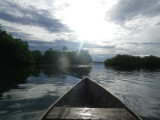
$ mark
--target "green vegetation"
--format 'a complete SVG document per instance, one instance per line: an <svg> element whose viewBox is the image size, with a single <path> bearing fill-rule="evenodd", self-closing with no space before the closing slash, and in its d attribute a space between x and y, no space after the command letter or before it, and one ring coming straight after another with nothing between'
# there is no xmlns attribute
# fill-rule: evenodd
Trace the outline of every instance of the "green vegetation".
<svg viewBox="0 0 160 120"><path fill-rule="evenodd" d="M0 57L1 55L0 59L0 63L2 64L6 63L13 64L30 64L35 62L31 53L29 49L28 43L17 38L14 38L9 34L5 31L0 29Z"/></svg>
<svg viewBox="0 0 160 120"><path fill-rule="evenodd" d="M33 58L34 59L36 64L38 64L42 63L42 55L41 51L37 50L33 50L35 51L31 51Z"/></svg>
<svg viewBox="0 0 160 120"><path fill-rule="evenodd" d="M103 63L105 62L99 61L92 61L92 63Z"/></svg>
<svg viewBox="0 0 160 120"><path fill-rule="evenodd" d="M72 64L87 64L91 63L92 60L90 55L89 55L88 51L84 50L78 51L55 51L57 50L53 51L51 48L47 50L42 57L42 60L39 61L42 61L43 64L63 64L67 65Z"/></svg>
<svg viewBox="0 0 160 120"><path fill-rule="evenodd" d="M135 68L135 67L150 68L159 68L160 66L160 58L155 56L146 56L142 58L143 57L128 55L118 55L120 54L117 55L114 57L110 59L105 60L105 65L107 66L111 66L115 67L119 66L126 67L130 67Z"/></svg>
<svg viewBox="0 0 160 120"><path fill-rule="evenodd" d="M11 64L15 65L20 64L57 64L68 64L66 65L73 64L87 64L91 63L92 60L90 55L89 55L88 51L84 50L76 51L67 51L67 47L63 46L62 50L56 51L58 50L52 50L52 48L50 48L43 53L42 52L38 50L34 50L34 51L29 50L29 46L27 42L17 38L13 38L12 35L8 34L4 29L3 31L0 27L0 64Z"/></svg>

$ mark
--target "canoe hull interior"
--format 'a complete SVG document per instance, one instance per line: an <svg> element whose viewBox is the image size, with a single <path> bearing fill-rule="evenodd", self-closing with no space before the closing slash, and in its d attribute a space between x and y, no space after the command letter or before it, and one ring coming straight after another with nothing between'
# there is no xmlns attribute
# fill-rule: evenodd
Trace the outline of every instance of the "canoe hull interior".
<svg viewBox="0 0 160 120"><path fill-rule="evenodd" d="M66 94L54 105L58 107L68 105L72 107L82 107L99 108L122 108L123 106L121 102L108 92L106 92L106 90L92 81L86 78L86 79L81 81Z"/></svg>

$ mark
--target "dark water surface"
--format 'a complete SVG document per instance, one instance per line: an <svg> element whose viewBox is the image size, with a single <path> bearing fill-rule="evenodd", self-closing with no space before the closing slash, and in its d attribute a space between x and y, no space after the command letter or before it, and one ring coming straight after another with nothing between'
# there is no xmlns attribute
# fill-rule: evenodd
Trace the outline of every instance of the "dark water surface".
<svg viewBox="0 0 160 120"><path fill-rule="evenodd" d="M64 66L58 67L51 65L45 66L38 66L40 67L33 66L22 68L16 67L0 67L0 120L37 120L50 105L68 90L83 77L87 77L94 80L121 100L130 108L136 113L141 116L145 120L160 120L160 70L147 70L143 69L135 70L117 70L113 69L105 68L103 64L92 64L88 66L86 65L72 66L67 68Z"/></svg>

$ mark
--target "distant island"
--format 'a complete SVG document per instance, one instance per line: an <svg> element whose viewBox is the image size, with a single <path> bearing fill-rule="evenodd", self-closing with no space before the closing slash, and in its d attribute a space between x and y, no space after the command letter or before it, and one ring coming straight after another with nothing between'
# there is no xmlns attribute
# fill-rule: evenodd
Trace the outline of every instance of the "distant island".
<svg viewBox="0 0 160 120"><path fill-rule="evenodd" d="M63 46L61 50L54 50L51 48L50 48L43 53L41 51L37 50L30 50L29 47L28 42L22 40L18 38L13 38L11 34L9 34L4 30L1 29L1 24L0 26L0 63L1 65L10 64L14 65L37 64L54 64L56 65L61 64L65 65L76 64L90 64L92 61L92 59L88 51L86 50L69 51L68 52L67 47Z"/></svg>
<svg viewBox="0 0 160 120"><path fill-rule="evenodd" d="M99 61L92 61L92 63L103 63L105 62Z"/></svg>
<svg viewBox="0 0 160 120"><path fill-rule="evenodd" d="M104 63L106 66L117 67L125 67L136 68L134 67L139 68L160 68L160 58L152 55L143 57L138 56L126 55L121 55L119 54L114 57L110 59L105 60Z"/></svg>

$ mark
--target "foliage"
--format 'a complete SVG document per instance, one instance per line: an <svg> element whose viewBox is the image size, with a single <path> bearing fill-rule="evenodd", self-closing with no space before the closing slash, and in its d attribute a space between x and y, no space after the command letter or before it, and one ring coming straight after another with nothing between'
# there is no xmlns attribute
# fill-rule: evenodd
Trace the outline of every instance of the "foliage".
<svg viewBox="0 0 160 120"><path fill-rule="evenodd" d="M63 51L58 51L54 50L54 52L51 48L46 51L45 52L43 56L43 60L42 60L44 64L68 64L66 65L75 64L87 64L91 63L92 60L90 55L89 55L88 51L84 50L78 51L80 52L76 51L67 51L61 50ZM65 50L67 50L66 48Z"/></svg>
<svg viewBox="0 0 160 120"><path fill-rule="evenodd" d="M155 56L146 56L142 58L143 57L128 55L118 55L120 54L117 55L114 57L110 59L105 60L105 65L114 66L118 66L133 67L151 67L149 68L154 67L160 67L160 58Z"/></svg>
<svg viewBox="0 0 160 120"><path fill-rule="evenodd" d="M87 50L79 50L81 51L76 51L70 52L68 56L69 56L72 64L88 64L92 62L92 59Z"/></svg>
<svg viewBox="0 0 160 120"><path fill-rule="evenodd" d="M31 52L36 64L41 64L42 62L42 55L41 51L37 50L35 50L31 51Z"/></svg>
<svg viewBox="0 0 160 120"><path fill-rule="evenodd" d="M52 48L48 48L50 49L46 50L43 56L43 63L46 64L57 64L59 55L59 52L57 51L53 51Z"/></svg>
<svg viewBox="0 0 160 120"><path fill-rule="evenodd" d="M35 62L31 53L29 49L28 43L17 38L13 38L12 35L8 34L5 30L1 30L0 28L0 55L1 55L0 59L0 63L2 64L6 63L13 64L30 64Z"/></svg>

